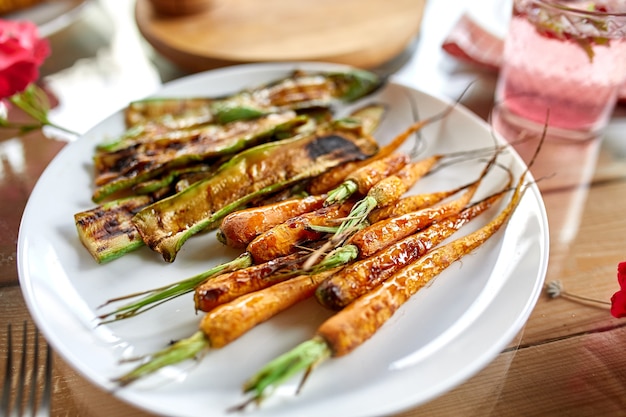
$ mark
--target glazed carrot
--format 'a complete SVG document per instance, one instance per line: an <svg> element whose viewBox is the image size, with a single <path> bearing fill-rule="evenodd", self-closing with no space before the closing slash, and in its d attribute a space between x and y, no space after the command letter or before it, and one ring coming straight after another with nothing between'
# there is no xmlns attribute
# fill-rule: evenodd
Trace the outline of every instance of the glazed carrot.
<svg viewBox="0 0 626 417"><path fill-rule="evenodd" d="M383 158L377 159L368 164L357 169L347 176L343 183L328 193L328 196L324 204L327 205L344 202L348 198L356 193L363 195L367 193L375 184L393 174L410 162L409 156L397 153L393 153Z"/></svg>
<svg viewBox="0 0 626 417"><path fill-rule="evenodd" d="M479 184L475 183L470 188L458 198L452 201L405 214L404 215L382 220L354 233L349 239L347 243L357 246L362 256L367 257L382 249L384 242L397 241L414 233L432 224L433 222L442 220L449 216L457 214L468 204L475 193Z"/></svg>
<svg viewBox="0 0 626 417"><path fill-rule="evenodd" d="M347 266L324 281L316 290L316 298L323 306L335 310L340 310L360 296L366 293L385 280L401 268L418 259L444 240L450 236L474 218L485 211L501 198L505 191L500 191L466 208L459 213L443 219L416 233L388 246L371 256L360 260ZM358 250L355 245L347 245L336 250L336 253L347 247L353 247Z"/></svg>
<svg viewBox="0 0 626 417"><path fill-rule="evenodd" d="M368 220L371 225L381 220L402 215L411 212L430 207L459 192L471 186L474 183L470 183L452 189L430 193L422 193L405 197L399 200L394 204L374 209L368 216Z"/></svg>
<svg viewBox="0 0 626 417"><path fill-rule="evenodd" d="M273 259L266 262L254 265L214 277L197 286L195 290L194 300L196 310L208 312L220 305L230 301L240 296L268 287L292 277L291 271L298 271L306 258L304 252L296 252L291 254Z"/></svg>
<svg viewBox="0 0 626 417"><path fill-rule="evenodd" d="M353 203L349 201L342 204L333 205L319 209L315 211L291 218L285 222L274 227L256 238L249 244L247 249L254 259L255 263L261 263L291 253L301 244L308 241L319 240L326 234L324 232L316 231L311 227L324 227L335 226L338 219L342 219L349 213Z"/></svg>
<svg viewBox="0 0 626 417"><path fill-rule="evenodd" d="M382 285L351 304L338 315L334 316L320 327L318 334L332 345L333 356L339 356L347 354L366 340L403 304L421 288L438 275L451 264L480 246L498 231L507 222L520 200L525 189L521 181L509 203L496 218L480 229L441 247L435 249L413 264L397 273L386 281ZM342 330L343 319L355 324L356 316L367 317L367 325L362 327L352 326L347 330Z"/></svg>
<svg viewBox="0 0 626 417"><path fill-rule="evenodd" d="M498 153L497 151L486 165L477 180L468 186L465 192L455 200L380 221L352 234L350 238L350 243L358 246L362 256L369 256L382 248L381 244L375 242L390 241L397 241L441 219L460 212L470 201L476 192L483 179L495 163ZM377 192L370 194L364 199L357 203L351 212L351 217L354 212L354 219L350 218L347 222L340 227L336 235L340 237L342 233L347 234L359 223L355 220L362 222L375 207L385 207L399 200L401 190L407 187L409 183L420 176L410 170L404 178L400 175L392 176L399 178L402 182L395 180L389 183L377 188ZM356 206L363 203L363 207Z"/></svg>
<svg viewBox="0 0 626 417"><path fill-rule="evenodd" d="M332 269L315 274L298 276L261 290L244 295L228 303L220 305L203 317L200 328L205 335L210 335L211 344L212 348L220 348L233 341L255 326L265 321L299 302L312 297L318 285L326 279L336 273L338 269Z"/></svg>
<svg viewBox="0 0 626 417"><path fill-rule="evenodd" d="M233 409L241 410L251 402L260 402L267 396L269 391L304 369L307 376L315 366L330 358L348 354L374 335L379 328L413 295L453 263L483 244L499 230L506 225L517 207L526 189L525 180L528 171L527 167L520 177L508 204L497 216L484 226L476 231L442 246L437 247L415 262L400 270L372 291L360 297L345 308L327 320L319 327L314 337L300 344L290 351L271 361L244 383L244 393L251 393L251 398ZM542 138L528 167L534 163L543 143L546 126Z"/></svg>
<svg viewBox="0 0 626 417"><path fill-rule="evenodd" d="M252 398L238 408L244 407L251 401L260 402L270 390L302 370L310 370L328 358L346 355L370 338L410 297L454 262L478 247L497 232L507 222L517 206L525 190L523 174L509 203L498 215L486 225L472 233L432 250L420 259L399 271L373 290L362 296L326 321L318 329L315 336L270 362L244 383L244 392L252 394Z"/></svg>
<svg viewBox="0 0 626 417"><path fill-rule="evenodd" d="M312 296L318 284L336 271L336 268L316 274L299 276L264 289L240 297L217 307L203 317L198 331L188 338L180 340L164 349L140 359L147 359L141 364L113 381L122 386L127 385L164 367L197 357L213 348L220 348L225 346L238 338L246 332L300 301Z"/></svg>
<svg viewBox="0 0 626 417"><path fill-rule="evenodd" d="M334 233L325 244L311 254L303 267L307 270L317 263L322 256L331 249L339 247L348 239L352 239L352 243L357 245L360 251L366 250L362 256L369 256L382 248L375 245L384 245L388 242L393 242L407 236L439 219L457 213L467 205L475 193L481 180L495 162L500 149L496 148L495 152L476 182L470 185L462 197L448 204L427 208L373 224L365 227L368 215L376 208L389 206L397 202L405 192L427 173L442 159L444 155L436 155L408 164L395 174L379 182L371 188L367 195L355 204L346 218L334 231ZM375 249L365 249L371 244Z"/></svg>
<svg viewBox="0 0 626 417"><path fill-rule="evenodd" d="M270 204L237 211L225 217L222 221L217 235L219 240L228 246L235 248L245 248L253 239L277 225L286 221L290 218L321 208L326 197L324 194L317 196L311 196L286 200Z"/></svg>

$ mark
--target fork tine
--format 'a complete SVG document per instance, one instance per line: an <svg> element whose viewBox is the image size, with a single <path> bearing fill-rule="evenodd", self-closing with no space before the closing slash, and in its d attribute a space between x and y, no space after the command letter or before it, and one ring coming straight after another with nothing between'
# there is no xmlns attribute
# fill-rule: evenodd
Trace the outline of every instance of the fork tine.
<svg viewBox="0 0 626 417"><path fill-rule="evenodd" d="M45 367L43 384L43 389L39 404L37 409L38 411L36 415L38 417L50 417L51 395L52 373L52 353L50 345L45 341L46 350L45 348Z"/></svg>
<svg viewBox="0 0 626 417"><path fill-rule="evenodd" d="M30 387L28 395L28 400L22 414L21 415L25 416L34 414L38 384L37 386L38 379L39 359L39 332L35 330L34 340L33 355L31 371L31 380L29 385ZM24 339L23 352L26 352L26 339ZM25 373L23 377L26 377ZM23 378L22 381L26 381ZM26 329L26 323L25 326Z"/></svg>
<svg viewBox="0 0 626 417"><path fill-rule="evenodd" d="M15 415L20 416L22 415L22 410L24 394L24 388L26 379L27 351L27 323L28 322L24 321L22 329L22 353L20 361L19 373L18 380L19 382L16 387L17 391L13 408Z"/></svg>
<svg viewBox="0 0 626 417"><path fill-rule="evenodd" d="M13 354L12 331L11 322L7 326L7 349L6 364L2 394L0 404L2 407L3 416L8 416L10 409L10 397L13 375Z"/></svg>
<svg viewBox="0 0 626 417"><path fill-rule="evenodd" d="M13 329L10 322L7 327L7 348L6 365L2 395L0 402L0 417L17 416L48 417L50 412L51 381L52 373L52 355L50 347L44 338L45 348L43 379L43 389L37 406L37 399L39 388L40 338L42 337L36 328L34 333L32 360L29 367L28 336L28 322L24 321L22 332L22 339L21 352L18 365L16 357L14 362L14 350L20 347L13 338ZM11 392L15 392L15 397L11 399Z"/></svg>

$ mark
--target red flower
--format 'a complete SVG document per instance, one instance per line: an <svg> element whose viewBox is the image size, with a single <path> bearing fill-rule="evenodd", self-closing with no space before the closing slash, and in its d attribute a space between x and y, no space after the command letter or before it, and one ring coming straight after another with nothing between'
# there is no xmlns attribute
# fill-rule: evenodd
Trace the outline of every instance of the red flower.
<svg viewBox="0 0 626 417"><path fill-rule="evenodd" d="M615 293L611 298L611 315L617 318L626 317L626 262L622 262L618 264L618 271L617 276L618 282L620 286L620 290Z"/></svg>
<svg viewBox="0 0 626 417"><path fill-rule="evenodd" d="M27 86L39 77L39 67L50 53L48 40L39 38L37 26L27 21L12 21L0 19L0 99L6 98L23 91Z"/></svg>

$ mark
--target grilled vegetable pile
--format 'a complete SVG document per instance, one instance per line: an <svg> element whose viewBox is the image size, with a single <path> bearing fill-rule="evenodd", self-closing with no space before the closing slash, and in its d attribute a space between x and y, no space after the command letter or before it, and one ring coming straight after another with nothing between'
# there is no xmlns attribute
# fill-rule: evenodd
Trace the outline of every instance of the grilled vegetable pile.
<svg viewBox="0 0 626 417"><path fill-rule="evenodd" d="M378 145L367 131L376 121L358 121L359 114L366 118L380 117L380 112L368 109L346 120L332 119L332 107L337 101L350 102L365 96L379 87L380 79L368 72L355 70L341 73L308 73L297 71L285 78L264 86L238 92L227 97L198 99L152 99L131 103L126 111L128 130L118 138L99 146L94 157L95 175L95 189L92 200L100 206L74 215L81 242L100 264L115 259L146 244L171 262L185 241L199 231L216 226L221 218L233 210L252 204L304 181L345 162L364 159L376 153Z"/></svg>
<svg viewBox="0 0 626 417"><path fill-rule="evenodd" d="M311 298L333 313L308 340L271 362L242 384L250 397L234 407L236 411L263 400L277 386L302 370L308 375L313 367L330 358L348 354L374 335L412 295L456 261L475 250L508 223L527 186L525 171L517 179L497 161L505 147L425 156L400 152L400 147L420 129L445 117L451 109L405 127L389 144L379 148L374 137L386 106L370 103L343 119L335 118L331 105L336 100L355 101L376 89L379 81L369 73L311 74L297 72L270 85L219 98L149 100L130 104L127 110L128 131L119 138L98 148L95 158L96 188L93 199L101 205L74 216L81 241L98 262L108 262L145 244L172 263L187 239L203 230L216 229L219 242L242 252L237 258L172 284L109 300L102 307L125 302L100 316L103 324L129 319L184 294L193 293L193 310L203 313L197 332L141 359L143 363L115 380L125 386L162 368L228 345L249 330L302 301ZM455 163L480 164L480 175L443 190L410 196L409 190L425 176L434 175ZM464 236L454 237L464 226L485 213L493 212L497 203L504 207L480 228ZM501 187L476 201L477 192L485 177L496 170L501 175Z"/></svg>

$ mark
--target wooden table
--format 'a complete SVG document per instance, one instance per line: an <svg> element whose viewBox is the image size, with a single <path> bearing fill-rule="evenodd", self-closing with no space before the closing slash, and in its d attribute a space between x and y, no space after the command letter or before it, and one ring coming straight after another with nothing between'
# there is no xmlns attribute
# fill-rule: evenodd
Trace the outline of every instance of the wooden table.
<svg viewBox="0 0 626 417"><path fill-rule="evenodd" d="M612 318L605 306L542 295L525 327L502 353L485 368L460 386L424 405L402 413L398 416L617 416L626 415L626 321ZM626 258L626 109L622 105L615 112L610 129L604 139L583 145L548 143L533 171L536 177L546 177L540 183L550 222L551 253L546 281L560 280L568 292L607 301L617 289L616 265ZM185 74L151 51L141 40L132 26L131 9L117 6L122 2L102 0L86 11L76 23L51 37L54 55L43 69L58 86L68 81L90 83L94 96L101 87L92 80L116 76L122 80L126 73L84 71L95 61L98 68L117 68L114 61L128 59L128 50L141 55L147 77L156 74L165 81ZM16 264L16 243L20 218L30 192L45 166L63 146L65 142L48 139L36 132L21 138L0 136L0 354L4 359L6 344L5 328L8 322L17 323L31 319L19 287ZM460 13L462 1L429 2L426 9L420 37L407 62L397 73L398 80L438 95L456 97L470 79L478 79L476 86L462 103L486 119L491 107L496 75L463 66L440 52L441 41ZM122 402L88 382L59 357L54 357L53 416L108 416L117 415L147 417L146 413ZM158 82L122 92L123 81L111 84L121 93L94 110L102 118L131 98L145 96ZM77 119L72 127L80 130L84 127ZM109 40L112 34L123 35L124 42L114 36Z"/></svg>

